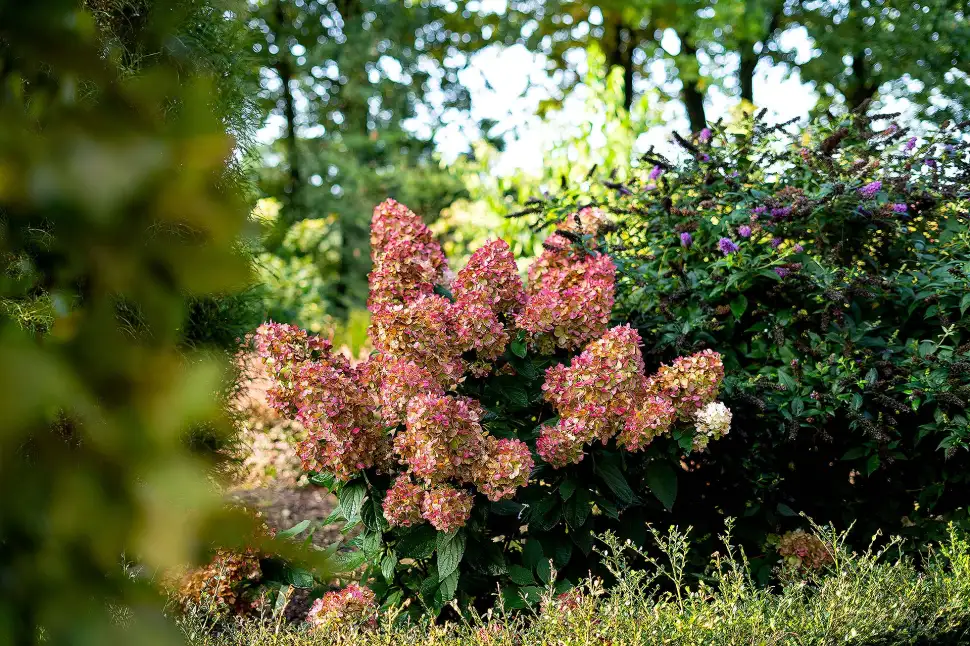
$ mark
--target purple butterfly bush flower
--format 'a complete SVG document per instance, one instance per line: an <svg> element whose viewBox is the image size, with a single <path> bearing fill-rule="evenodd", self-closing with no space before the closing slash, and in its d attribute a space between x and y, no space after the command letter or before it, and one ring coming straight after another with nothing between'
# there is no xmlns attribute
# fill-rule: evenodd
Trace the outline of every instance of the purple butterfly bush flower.
<svg viewBox="0 0 970 646"><path fill-rule="evenodd" d="M682 232L680 235L681 246L687 248L691 246L693 242L692 235L688 232Z"/></svg>
<svg viewBox="0 0 970 646"><path fill-rule="evenodd" d="M710 156L706 153L701 155L701 160L705 162L709 162L710 160Z"/></svg>
<svg viewBox="0 0 970 646"><path fill-rule="evenodd" d="M916 145L917 141L917 139L914 135L914 137L909 138L905 145L905 149L906 151L910 151L914 149Z"/></svg>
<svg viewBox="0 0 970 646"><path fill-rule="evenodd" d="M752 234L752 230L750 226L746 225L741 225L738 229L738 233L741 237L745 238L749 238Z"/></svg>
<svg viewBox="0 0 970 646"><path fill-rule="evenodd" d="M925 164L931 168L936 168L937 166L937 161L932 158L928 158L924 160Z"/></svg>
<svg viewBox="0 0 970 646"><path fill-rule="evenodd" d="M791 214L791 207L776 207L771 210L771 217L778 219L786 217Z"/></svg>
<svg viewBox="0 0 970 646"><path fill-rule="evenodd" d="M794 252L797 253L801 253L805 250L803 246L799 244L795 244L793 248Z"/></svg>
<svg viewBox="0 0 970 646"><path fill-rule="evenodd" d="M951 144L947 144L944 148L945 152L949 154L953 154L956 150L955 146Z"/></svg>
<svg viewBox="0 0 970 646"><path fill-rule="evenodd" d="M904 203L896 203L892 205L892 211L896 213L907 213L908 209L908 205Z"/></svg>
<svg viewBox="0 0 970 646"><path fill-rule="evenodd" d="M865 199L870 199L874 197L882 187L882 182L877 180L869 183L858 189L858 193Z"/></svg>
<svg viewBox="0 0 970 646"><path fill-rule="evenodd" d="M718 245L719 250L726 256L728 256L738 251L739 247L731 239L724 237L719 240Z"/></svg>
<svg viewBox="0 0 970 646"><path fill-rule="evenodd" d="M780 278L784 278L790 273L788 269L784 267L777 267L773 270Z"/></svg>
<svg viewBox="0 0 970 646"><path fill-rule="evenodd" d="M705 127L699 132L698 137L699 141L705 144L709 142L712 136L712 133L710 129Z"/></svg>
<svg viewBox="0 0 970 646"><path fill-rule="evenodd" d="M772 239L770 245L771 243L772 248L777 249L782 244L783 240L777 237Z"/></svg>
<svg viewBox="0 0 970 646"><path fill-rule="evenodd" d="M753 214L758 215L763 214L767 212L767 207L765 206L757 206L759 207L755 207L752 211Z"/></svg>
<svg viewBox="0 0 970 646"><path fill-rule="evenodd" d="M664 170L661 166L655 165L650 172L648 178L652 181L657 179L663 174Z"/></svg>

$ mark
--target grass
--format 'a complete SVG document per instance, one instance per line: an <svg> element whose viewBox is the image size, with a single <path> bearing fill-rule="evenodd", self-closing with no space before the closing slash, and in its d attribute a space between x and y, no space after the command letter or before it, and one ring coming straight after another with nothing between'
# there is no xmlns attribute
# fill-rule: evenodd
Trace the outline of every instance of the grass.
<svg viewBox="0 0 970 646"><path fill-rule="evenodd" d="M845 548L845 536L816 526L816 534L832 553L833 563L823 572L780 571L782 584L765 589L751 579L745 557L724 536L725 553L713 556L707 582L688 581L680 571L690 546L687 536L672 529L667 535L653 532L662 556L657 559L606 535L600 550L617 582L607 590L598 580L587 580L569 604L553 597L551 591L530 613L506 613L500 608L454 622L420 625L406 622L393 612L382 615L375 630L343 625L316 629L285 624L281 619L238 621L215 631L204 628L204 618L194 614L180 618L181 627L190 646L240 646L385 645L444 646L472 644L503 646L614 644L755 644L762 645L855 644L970 644L970 541L952 531L947 542L934 547L920 563L899 556L898 539L863 553L849 553ZM644 565L634 570L630 565L632 558Z"/></svg>

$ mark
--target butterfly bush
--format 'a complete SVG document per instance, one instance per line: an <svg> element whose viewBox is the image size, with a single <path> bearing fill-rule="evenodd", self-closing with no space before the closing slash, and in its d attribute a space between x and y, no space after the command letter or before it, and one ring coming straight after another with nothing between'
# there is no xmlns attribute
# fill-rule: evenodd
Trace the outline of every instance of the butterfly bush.
<svg viewBox="0 0 970 646"><path fill-rule="evenodd" d="M542 469L556 471L581 462L594 443L615 445L628 452L642 451L680 422L690 432L696 416L697 449L726 434L731 415L722 404L711 410L724 374L718 354L708 351L681 358L647 375L638 332L628 325L609 327L617 268L591 244L577 244L610 226L603 211L585 207L568 218L531 266L524 285L510 248L503 240L488 241L446 285L449 272L440 247L418 215L390 199L375 209L371 231L370 334L375 350L367 360L355 365L331 351L330 342L290 326L268 322L258 329L255 347L272 374L271 405L306 427L300 453L304 469L331 478L346 519L364 514L371 538L386 545L424 526L448 538L469 525L475 512L488 505L515 501L524 489L542 485L532 476ZM313 606L311 623L363 612L369 602L357 589L327 595ZM458 574L440 571L440 562L431 603L445 600ZM510 405L536 412L537 431L528 433L520 426L529 413L509 414ZM380 560L381 577L395 581L397 569L409 570L394 560ZM536 383L533 395L517 384ZM520 526L528 526L529 517L520 515Z"/></svg>

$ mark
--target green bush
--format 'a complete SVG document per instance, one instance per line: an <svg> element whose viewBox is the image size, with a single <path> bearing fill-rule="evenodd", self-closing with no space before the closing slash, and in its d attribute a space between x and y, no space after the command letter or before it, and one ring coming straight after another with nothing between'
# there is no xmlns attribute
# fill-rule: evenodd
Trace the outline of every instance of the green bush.
<svg viewBox="0 0 970 646"><path fill-rule="evenodd" d="M645 354L653 363L708 345L723 353L726 372L725 398L735 412L735 430L721 447L681 474L679 501L670 520L712 534L723 514L739 516L738 534L755 550L769 532L786 530L798 511L845 526L856 521L864 535L883 527L911 538L910 548L939 537L948 519L967 523L968 445L970 434L966 409L970 394L970 236L967 215L970 165L959 127L950 124L918 140L888 117L849 114L801 129L786 125L771 127L752 117L680 142L684 155L676 163L648 153L636 167L603 181L567 189L543 204L546 221L561 221L566 213L593 202L612 214L617 227L603 241L619 270L617 319L630 322L647 342Z"/></svg>
<svg viewBox="0 0 970 646"><path fill-rule="evenodd" d="M708 576L700 581L685 576L679 565L688 560L689 534L654 532L657 552L646 556L646 567L633 570L629 560L644 561L644 554L608 535L599 547L617 581L611 587L590 578L568 595L557 595L553 585L543 590L541 607L531 614L510 614L500 609L459 623L432 624L404 622L400 614L381 615L375 629L346 623L328 627L283 627L278 624L244 623L216 637L197 629L197 621L187 620L181 624L192 646L355 644L414 644L418 646L470 645L501 646L615 644L770 644L787 645L816 644L961 644L970 638L970 544L954 533L920 565L898 555L898 541L891 541L886 549L849 553L844 548L844 537L822 529L819 540L831 552L833 563L825 572L791 578L777 589L767 590L753 581L743 554L726 539L708 564Z"/></svg>

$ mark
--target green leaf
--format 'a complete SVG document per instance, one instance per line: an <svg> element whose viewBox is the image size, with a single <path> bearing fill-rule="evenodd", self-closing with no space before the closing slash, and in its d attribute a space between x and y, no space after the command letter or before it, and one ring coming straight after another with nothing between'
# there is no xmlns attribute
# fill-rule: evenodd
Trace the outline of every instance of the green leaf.
<svg viewBox="0 0 970 646"><path fill-rule="evenodd" d="M857 459L869 453L866 447L857 447L852 449L851 449L844 454L841 459L842 461Z"/></svg>
<svg viewBox="0 0 970 646"><path fill-rule="evenodd" d="M513 354L521 358L525 358L527 354L527 348L526 344L520 341L516 340L510 344L510 348Z"/></svg>
<svg viewBox="0 0 970 646"><path fill-rule="evenodd" d="M617 497L620 502L624 504L630 504L635 500L635 496L620 468L620 462L617 457L605 455L594 463L594 470Z"/></svg>
<svg viewBox="0 0 970 646"><path fill-rule="evenodd" d="M748 305L748 299L742 294L740 294L731 301L730 306L732 312L735 318L736 319L740 320Z"/></svg>
<svg viewBox="0 0 970 646"><path fill-rule="evenodd" d="M664 506L667 510L671 510L674 504L677 493L677 475L671 465L665 462L654 461L650 463L647 468L646 479L648 485L652 492Z"/></svg>
<svg viewBox="0 0 970 646"><path fill-rule="evenodd" d="M873 454L875 455L870 456L866 463L866 476L871 475L874 471L878 469L880 465L880 456Z"/></svg>
<svg viewBox="0 0 970 646"><path fill-rule="evenodd" d="M961 299L959 306L961 314L965 314L967 309L970 308L970 293L966 293Z"/></svg>
<svg viewBox="0 0 970 646"><path fill-rule="evenodd" d="M794 397L791 402L791 411L796 417L801 415L804 410L804 403L800 397Z"/></svg>
<svg viewBox="0 0 970 646"><path fill-rule="evenodd" d="M309 483L329 489L334 489L335 479L331 473L315 473L309 477Z"/></svg>
<svg viewBox="0 0 970 646"><path fill-rule="evenodd" d="M777 508L778 513L782 516L791 517L797 516L797 513L787 505L783 503L778 503Z"/></svg>
<svg viewBox="0 0 970 646"><path fill-rule="evenodd" d="M567 501L572 496L576 489L577 485L576 481L571 478L566 478L560 485L559 490L560 496L563 501Z"/></svg>
<svg viewBox="0 0 970 646"><path fill-rule="evenodd" d="M541 599L543 592L541 588L534 586L527 586L519 589L520 594L527 604L534 605L538 603Z"/></svg>
<svg viewBox="0 0 970 646"><path fill-rule="evenodd" d="M459 574L457 569L442 580L441 580L435 600L437 605L442 606L447 602L454 598L458 586Z"/></svg>
<svg viewBox="0 0 970 646"><path fill-rule="evenodd" d="M286 530L278 532L277 538L288 539L296 536L306 530L310 525L310 521L305 519L296 525Z"/></svg>
<svg viewBox="0 0 970 646"><path fill-rule="evenodd" d="M535 585L536 582L531 570L522 566L514 565L509 567L509 576L512 581L518 585L522 586L529 585Z"/></svg>
<svg viewBox="0 0 970 646"><path fill-rule="evenodd" d="M531 568L535 568L538 563L544 558L542 547L538 540L531 538L526 541L523 550L523 562Z"/></svg>
<svg viewBox="0 0 970 646"><path fill-rule="evenodd" d="M347 521L352 523L360 520L360 514L363 503L367 493L367 488L364 482L358 481L343 486L340 491L339 496L340 507L342 515Z"/></svg>
<svg viewBox="0 0 970 646"><path fill-rule="evenodd" d="M551 567L549 559L542 559L536 566L537 573L541 581L547 585L551 579Z"/></svg>
<svg viewBox="0 0 970 646"><path fill-rule="evenodd" d="M439 534L437 549L437 566L439 579L444 582L445 578L456 572L463 557L466 543L464 529L460 529L448 534Z"/></svg>
<svg viewBox="0 0 970 646"><path fill-rule="evenodd" d="M396 551L401 558L423 559L429 557L434 551L437 539L437 533L431 525L423 524L414 528L400 539L396 546Z"/></svg>
<svg viewBox="0 0 970 646"><path fill-rule="evenodd" d="M396 554L392 551L385 555L381 562L381 571L385 579L389 582L393 581L395 570L398 560Z"/></svg>
<svg viewBox="0 0 970 646"><path fill-rule="evenodd" d="M577 489L572 497L566 502L564 513L567 524L574 529L582 527L585 523L591 511L591 505L592 499L589 490L584 486Z"/></svg>
<svg viewBox="0 0 970 646"><path fill-rule="evenodd" d="M284 567L284 578L285 582L297 588L306 589L312 588L315 582L312 573L305 569L289 565Z"/></svg>

